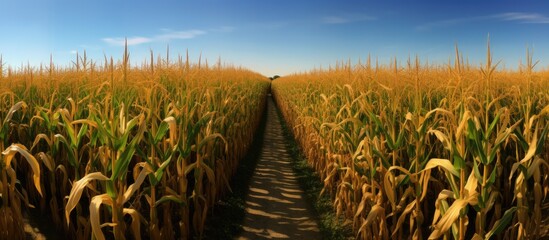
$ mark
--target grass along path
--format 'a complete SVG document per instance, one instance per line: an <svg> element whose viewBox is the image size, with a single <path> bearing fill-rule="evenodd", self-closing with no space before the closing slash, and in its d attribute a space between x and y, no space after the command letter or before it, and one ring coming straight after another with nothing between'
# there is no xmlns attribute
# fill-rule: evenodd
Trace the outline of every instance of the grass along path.
<svg viewBox="0 0 549 240"><path fill-rule="evenodd" d="M250 182L248 195L245 202L246 213L241 234L237 239L322 239L320 232L310 204L308 203L292 169L290 152L286 143L281 124L273 101L269 96L267 111L267 120L263 143L258 162Z"/></svg>

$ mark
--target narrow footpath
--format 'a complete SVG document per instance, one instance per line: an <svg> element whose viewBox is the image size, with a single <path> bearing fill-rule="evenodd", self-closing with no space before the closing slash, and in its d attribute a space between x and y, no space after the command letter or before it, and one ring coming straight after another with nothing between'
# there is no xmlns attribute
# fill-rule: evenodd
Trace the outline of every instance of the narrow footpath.
<svg viewBox="0 0 549 240"><path fill-rule="evenodd" d="M275 105L271 96L268 96L267 120L263 146L254 174L251 179L249 187L249 194L246 198L246 214L243 224L243 230L240 236L235 239L248 240L260 239L321 239L321 235L310 205L306 201L304 194L300 188L291 166L291 157L282 129Z"/></svg>

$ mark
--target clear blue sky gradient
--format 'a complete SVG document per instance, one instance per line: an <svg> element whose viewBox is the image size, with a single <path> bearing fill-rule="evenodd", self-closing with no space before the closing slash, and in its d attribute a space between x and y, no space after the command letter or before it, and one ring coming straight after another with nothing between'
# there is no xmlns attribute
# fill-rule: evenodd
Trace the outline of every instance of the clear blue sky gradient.
<svg viewBox="0 0 549 240"><path fill-rule="evenodd" d="M76 0L56 1L0 0L0 53L7 64L16 68L28 62L33 65L49 62L50 53L57 64L68 65L75 57L75 51L82 53L85 49L89 57L101 62L104 54L118 59L122 56L124 36L128 38L132 64L147 60L151 49L157 54L165 55L167 44L174 59L179 52L184 55L187 49L192 59L197 60L200 54L210 62L215 62L219 57L224 62L248 68L268 76L276 74L283 75L333 65L339 60L364 61L369 54L385 64L395 57L402 61L417 55L424 61L446 63L453 55L455 43L472 64L485 62L487 37L489 33L494 59L502 61L501 65L508 68L516 68L520 60L524 60L527 46L534 49L534 58L540 61L540 67L549 66L549 2L536 0L516 1L358 1L342 0L338 1L258 0L143 1L99 0L94 1Z"/></svg>

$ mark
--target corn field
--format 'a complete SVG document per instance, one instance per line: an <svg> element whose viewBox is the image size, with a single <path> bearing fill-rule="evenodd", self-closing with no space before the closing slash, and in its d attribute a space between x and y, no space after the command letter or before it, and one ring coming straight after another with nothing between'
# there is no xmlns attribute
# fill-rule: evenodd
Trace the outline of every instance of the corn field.
<svg viewBox="0 0 549 240"><path fill-rule="evenodd" d="M127 47L121 60L115 61L112 57L99 61L91 61L85 54L77 56L73 63L68 67L56 66L52 59L50 64L38 67L24 66L17 68L8 67L0 61L0 176L0 239L25 239L22 221L29 208L51 218L51 227L57 226L56 232L68 239L185 239L202 236L206 219L218 199L230 189L228 182L251 143L262 114L270 83L267 78L247 70L218 63L213 65L200 61L192 64L186 56L173 59L152 56L141 65L130 65Z"/></svg>
<svg viewBox="0 0 549 240"><path fill-rule="evenodd" d="M345 224L351 226L358 239L537 239L541 236L543 204L549 193L549 145L547 140L549 129L549 72L534 71L535 65L531 52L527 50L526 59L515 71L500 68L493 62L489 44L486 59L482 66L474 66L465 62L456 46L456 56L448 64L432 65L422 64L418 58L401 63L395 59L391 64L380 65L368 58L366 62L353 65L344 62L325 70L316 70L284 77L272 82L273 95L308 161L324 182L323 194L331 193L337 215L345 219Z"/></svg>

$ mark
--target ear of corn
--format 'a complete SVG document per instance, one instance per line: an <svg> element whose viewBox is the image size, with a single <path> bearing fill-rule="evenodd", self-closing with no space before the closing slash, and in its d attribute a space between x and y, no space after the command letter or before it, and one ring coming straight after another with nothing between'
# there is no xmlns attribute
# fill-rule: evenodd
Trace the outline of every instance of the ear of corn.
<svg viewBox="0 0 549 240"><path fill-rule="evenodd" d="M90 60L85 53L78 54L71 67L55 66L52 59L48 67L35 68L28 66L15 70L5 66L0 57L0 119L2 124L0 131L0 191L2 195L0 239L20 239L25 238L22 227L23 207L33 205L41 212L51 216L60 233L71 239L124 239L128 238L165 239L201 237L205 222L215 202L229 190L228 182L250 145L261 116L270 82L264 77L247 70L218 63L214 66L202 63L193 64L180 56L176 62L159 58L155 60L152 51L150 62L140 66L130 66L130 56L127 47L120 63L107 56L102 64Z"/></svg>
<svg viewBox="0 0 549 240"><path fill-rule="evenodd" d="M486 64L479 68L464 63L457 47L455 62L444 66L422 65L418 59L409 59L403 67L395 61L387 66L372 64L370 60L363 64L339 63L327 70L316 70L280 78L273 82L273 94L309 162L324 181L323 193L332 193L336 213L346 219L345 224L351 225L359 239L411 238L416 239L489 239L494 237L516 239L536 239L540 237L543 199L547 196L549 165L548 137L549 77L546 71L535 71L531 52L527 50L527 62L517 71L497 70L488 45Z"/></svg>

